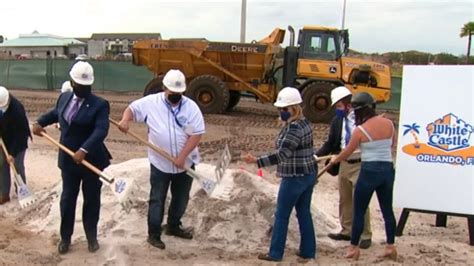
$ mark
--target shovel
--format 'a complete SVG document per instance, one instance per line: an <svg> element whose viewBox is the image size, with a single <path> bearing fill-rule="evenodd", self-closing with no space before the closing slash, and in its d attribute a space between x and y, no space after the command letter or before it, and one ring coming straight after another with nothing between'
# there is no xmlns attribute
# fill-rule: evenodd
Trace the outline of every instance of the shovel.
<svg viewBox="0 0 474 266"><path fill-rule="evenodd" d="M229 165L232 159L230 151L227 144L226 144L223 152L219 160L216 165L215 169L216 179L218 183L220 183L224 175L225 171Z"/></svg>
<svg viewBox="0 0 474 266"><path fill-rule="evenodd" d="M203 176L199 174L194 170L186 166L182 169L186 170L187 174L199 182L200 185L209 196L211 195L214 190L216 186L216 181L210 179ZM158 147L134 133L129 130L127 133L133 137L159 154L174 163L174 158L170 155L164 150ZM112 119L108 119L112 124L118 127L119 126L118 122Z"/></svg>
<svg viewBox="0 0 474 266"><path fill-rule="evenodd" d="M18 200L21 207L22 208L24 208L32 204L36 201L36 199L35 195L31 192L30 191L27 186L24 182L22 178L18 173L13 163L12 163L8 160L9 156L7 149L2 138L0 138L0 143L8 163L13 173L14 179L15 182L17 186L17 190Z"/></svg>
<svg viewBox="0 0 474 266"><path fill-rule="evenodd" d="M129 181L122 179L115 180L114 178L110 177L102 171L97 168L86 160L82 160L81 164L99 176L99 179L104 183L108 185L126 213L129 213L133 205L132 196L134 193L135 184L134 184L133 180ZM75 153L54 139L43 131L41 132L42 136L49 140L53 144L58 147L72 157Z"/></svg>

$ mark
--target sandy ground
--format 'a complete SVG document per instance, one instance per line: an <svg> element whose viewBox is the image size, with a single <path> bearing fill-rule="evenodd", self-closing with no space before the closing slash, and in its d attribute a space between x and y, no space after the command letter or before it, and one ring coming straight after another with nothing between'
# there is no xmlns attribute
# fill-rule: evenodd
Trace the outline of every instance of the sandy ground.
<svg viewBox="0 0 474 266"><path fill-rule="evenodd" d="M184 224L194 229L195 239L188 241L163 235L167 248L159 251L146 243L146 223L149 167L147 161L145 148L132 139L111 128L106 144L114 157L112 166L107 169L108 174L134 179L139 187L133 210L128 214L122 211L108 188L104 186L99 234L100 250L94 254L89 254L83 231L80 211L81 197L78 204L75 230L71 252L63 256L57 254L56 246L59 239L59 197L61 189L60 173L56 165L57 150L44 139L35 137L27 153L26 162L28 185L38 198L37 204L22 210L15 199L0 207L0 265L29 265L33 264L66 265L92 264L97 265L190 264L269 264L256 260L256 253L268 251L269 239L264 233L268 226L278 186L278 180L274 175L274 169L264 169L262 178L255 175L257 169L234 160L214 196L210 198L194 183L188 210L183 220ZM200 146L203 162L198 169L199 173L212 177L212 168L226 142L234 156L247 151L259 154L271 150L280 125L276 119L276 113L271 106L259 104L250 99L243 99L234 111L225 115L205 115L207 131ZM474 248L468 245L467 222L465 218L449 217L447 228L434 227L434 215L411 213L403 237L397 238L399 257L396 263L407 264L470 264L474 259ZM315 188L312 208L318 243L317 259L308 263L316 264L347 264L352 262L342 258L348 243L332 241L325 235L338 230L338 205L337 178L324 174ZM373 238L373 247L362 252L359 264L391 264L395 262L381 260L376 257L383 251L385 239L383 221L375 197L371 203ZM23 102L31 121L54 105L58 93L48 92L14 91L15 95ZM299 262L294 254L298 248L299 238L297 223L293 214L283 264L293 264ZM117 119L128 103L140 96L136 94L124 94L107 93L103 94L111 103L111 116ZM328 125L313 124L315 145L319 147L327 134ZM133 129L144 137L147 129L140 125L134 125ZM48 133L57 139L59 131L54 128L47 128ZM397 114L387 114L395 119ZM396 209L397 219L401 210Z"/></svg>

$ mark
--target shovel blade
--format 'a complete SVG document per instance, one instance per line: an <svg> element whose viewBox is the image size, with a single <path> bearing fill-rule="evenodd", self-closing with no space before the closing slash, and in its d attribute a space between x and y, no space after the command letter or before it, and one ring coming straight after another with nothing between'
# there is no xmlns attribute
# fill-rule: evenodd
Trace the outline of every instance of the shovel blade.
<svg viewBox="0 0 474 266"><path fill-rule="evenodd" d="M232 159L230 151L227 144L226 144L223 152L219 160L216 165L215 170L216 179L218 183L220 183L224 175L225 171L229 165Z"/></svg>
<svg viewBox="0 0 474 266"><path fill-rule="evenodd" d="M33 204L36 200L36 199L35 195L31 192L27 186L23 181L22 177L18 174L14 174L14 179L17 187L17 191L18 201L20 205L21 208L25 208L28 206Z"/></svg>
<svg viewBox="0 0 474 266"><path fill-rule="evenodd" d="M120 179L115 179L115 183L114 181L110 186L115 196L119 202L122 208L126 213L130 212L133 206L133 201L136 197L135 198L137 191L137 187L133 179L127 180L129 179L118 178Z"/></svg>
<svg viewBox="0 0 474 266"><path fill-rule="evenodd" d="M33 204L36 200L36 198L34 194L30 192L30 191L26 185L25 184L18 186L18 200L21 208L25 208L28 206Z"/></svg>
<svg viewBox="0 0 474 266"><path fill-rule="evenodd" d="M198 181L200 185L209 197L211 195L214 190L216 186L216 182L215 181L200 175L195 171L191 170L193 169L188 169L187 174Z"/></svg>

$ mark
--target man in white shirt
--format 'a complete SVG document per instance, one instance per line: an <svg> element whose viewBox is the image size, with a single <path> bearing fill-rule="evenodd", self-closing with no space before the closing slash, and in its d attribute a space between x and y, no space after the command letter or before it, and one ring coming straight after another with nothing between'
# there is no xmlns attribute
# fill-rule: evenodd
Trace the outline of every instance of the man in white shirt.
<svg viewBox="0 0 474 266"><path fill-rule="evenodd" d="M147 123L148 129L148 140L153 144L161 148L176 159L172 162L161 156L151 149L147 149L151 168L150 175L151 189L150 193L148 219L148 242L157 248L164 249L165 245L161 239L161 226L164 214L164 209L168 188L171 188L171 201L168 211L166 234L192 240L193 236L191 232L182 228L181 219L185 212L189 197L189 193L193 180L183 169L184 165L192 168L199 163L200 158L197 146L202 136L205 132L205 126L203 116L199 108L195 102L182 94L186 88L185 77L181 71L171 69L163 79L163 92L146 96L133 102L127 107L119 124L119 129L124 132L128 131L131 121Z"/></svg>

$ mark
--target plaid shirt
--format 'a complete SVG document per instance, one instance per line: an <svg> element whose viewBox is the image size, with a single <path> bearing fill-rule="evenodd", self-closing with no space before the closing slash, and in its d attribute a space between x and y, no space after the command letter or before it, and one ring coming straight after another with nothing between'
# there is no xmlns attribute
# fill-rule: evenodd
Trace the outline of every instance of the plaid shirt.
<svg viewBox="0 0 474 266"><path fill-rule="evenodd" d="M282 129L276 141L276 152L258 157L257 161L258 167L263 167L277 164L277 176L282 177L289 177L306 175L317 172L317 165L313 155L313 136L311 127L308 121L304 117L303 119L291 122Z"/></svg>

